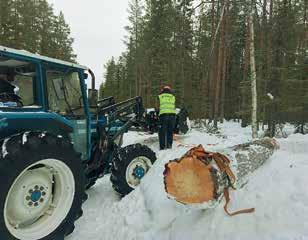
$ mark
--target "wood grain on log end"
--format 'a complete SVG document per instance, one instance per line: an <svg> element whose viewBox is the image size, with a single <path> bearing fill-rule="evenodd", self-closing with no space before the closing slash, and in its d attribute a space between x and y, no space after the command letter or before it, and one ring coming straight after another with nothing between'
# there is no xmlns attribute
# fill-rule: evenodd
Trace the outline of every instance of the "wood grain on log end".
<svg viewBox="0 0 308 240"><path fill-rule="evenodd" d="M172 161L165 165L165 169L164 176L166 192L177 200L178 202L186 204L197 204L207 202L215 199L216 186L213 175L214 170L211 165L208 165L201 161L195 156L186 156L178 160Z"/></svg>

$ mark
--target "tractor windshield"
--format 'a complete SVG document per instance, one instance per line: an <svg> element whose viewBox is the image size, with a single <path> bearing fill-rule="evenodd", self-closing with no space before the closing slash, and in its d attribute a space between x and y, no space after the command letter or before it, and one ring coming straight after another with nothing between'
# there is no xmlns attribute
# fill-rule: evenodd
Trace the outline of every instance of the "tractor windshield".
<svg viewBox="0 0 308 240"><path fill-rule="evenodd" d="M51 111L59 113L66 116L73 117L77 118L84 115L82 93L80 84L80 80L78 72L72 71L66 72L55 70L49 69L46 73L47 80L48 100L49 108Z"/></svg>
<svg viewBox="0 0 308 240"><path fill-rule="evenodd" d="M11 59L2 57L0 59L0 107L3 108L37 107L37 93L35 85L36 73L36 69L35 65L30 63Z"/></svg>

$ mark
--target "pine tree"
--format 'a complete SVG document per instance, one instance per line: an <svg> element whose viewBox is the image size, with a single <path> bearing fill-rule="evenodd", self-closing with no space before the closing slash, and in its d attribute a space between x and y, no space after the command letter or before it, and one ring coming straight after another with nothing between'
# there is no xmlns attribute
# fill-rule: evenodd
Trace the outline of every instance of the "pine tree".
<svg viewBox="0 0 308 240"><path fill-rule="evenodd" d="M142 87L144 79L143 80L142 65L142 52L143 30L144 26L143 25L144 18L143 20L144 8L140 0L131 0L129 4L129 8L128 12L130 17L128 17L130 25L126 27L128 34L126 43L127 47L126 61L127 63L127 78L126 80L127 90L129 90L129 96L140 95L142 91Z"/></svg>
<svg viewBox="0 0 308 240"><path fill-rule="evenodd" d="M116 86L115 81L116 83L116 71L117 73L115 60L112 56L112 58L110 61L109 60L105 66L106 72L105 77L105 81L100 90L100 91L99 95L101 99L104 98L111 96L113 96L115 92Z"/></svg>
<svg viewBox="0 0 308 240"><path fill-rule="evenodd" d="M154 106L157 100L157 96L162 85L169 84L173 83L169 76L170 67L169 63L170 59L171 40L173 35L172 32L173 27L172 24L172 17L174 14L172 0L163 0L159 1L153 0L148 0L147 3L147 9L146 20L145 37L145 49L147 49L146 60L148 70L146 77L148 81L146 86L147 90L144 94L148 96L146 103L150 105Z"/></svg>
<svg viewBox="0 0 308 240"><path fill-rule="evenodd" d="M0 44L5 46L9 46L10 41L12 37L13 27L12 8L12 0L1 0L0 3Z"/></svg>
<svg viewBox="0 0 308 240"><path fill-rule="evenodd" d="M38 47L39 51L42 55L46 55L52 57L56 51L57 47L56 46L54 32L55 34L54 24L56 20L57 17L54 15L52 6L51 6L46 2L48 1L39 1L38 7L38 26L40 34L40 42Z"/></svg>
<svg viewBox="0 0 308 240"><path fill-rule="evenodd" d="M20 1L16 1L17 12L19 13L19 34L20 47L18 47L22 49L26 49L29 51L34 53L39 52L39 42L40 34L38 24L38 14L37 10L38 6L38 1L34 0L30 0L26 1L18 0Z"/></svg>
<svg viewBox="0 0 308 240"><path fill-rule="evenodd" d="M60 13L58 17L54 14L52 6L45 0L30 0L26 1L20 0L1 0L0 5L0 44L9 47L27 50L34 53L37 53L65 60L72 61L76 61L76 55L74 54L72 46L73 40L70 35L70 29L68 25L65 21L63 13Z"/></svg>
<svg viewBox="0 0 308 240"><path fill-rule="evenodd" d="M118 61L111 65L107 70L105 86L109 94L118 96L122 99L138 95L142 96L147 107L153 107L161 85L169 84L174 88L179 106L186 106L190 112L190 116L194 118L205 118L213 120L215 124L224 119L241 118L243 126L251 124L251 75L250 71L251 55L249 50L251 35L249 31L248 18L251 7L251 1L243 0L205 1L194 8L191 0L146 0L143 14L141 0L132 0L130 7L130 23L126 40L127 48ZM255 61L257 77L258 105L258 121L271 126L278 121L291 121L299 123L306 119L307 105L307 64L305 60L307 56L308 37L307 32L307 1L271 0L253 1L253 14L255 30ZM116 78L110 78L111 73L117 70ZM274 100L270 100L268 93L274 95ZM111 86L112 81L119 84Z"/></svg>
<svg viewBox="0 0 308 240"><path fill-rule="evenodd" d="M65 21L64 16L64 15L61 11L55 22L54 23L54 34L56 47L56 51L54 53L54 57L65 60L69 61L73 61L76 59L76 55L74 55L72 46L73 42L73 38L70 37L71 32L69 27Z"/></svg>
<svg viewBox="0 0 308 240"><path fill-rule="evenodd" d="M184 105L189 108L192 108L194 103L190 98L192 97L192 84L194 81L194 64L193 53L194 49L193 28L193 13L192 8L193 0L182 0L180 1L175 1L175 19L174 24L176 27L174 31L174 36L173 43L174 41L173 51L175 54L173 61L175 66L174 65L173 69L178 69L179 73L175 76L174 83L174 87L177 94L177 100L180 105L184 107Z"/></svg>

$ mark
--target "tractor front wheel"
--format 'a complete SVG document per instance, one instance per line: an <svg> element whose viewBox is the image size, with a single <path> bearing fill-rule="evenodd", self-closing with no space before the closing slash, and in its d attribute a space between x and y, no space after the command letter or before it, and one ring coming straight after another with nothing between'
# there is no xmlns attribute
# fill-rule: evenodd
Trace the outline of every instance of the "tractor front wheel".
<svg viewBox="0 0 308 240"><path fill-rule="evenodd" d="M111 171L111 181L114 189L122 196L127 195L139 185L142 179L150 169L156 160L156 155L151 149L144 145L138 144L133 144L135 145L130 145L123 148L119 149L113 160Z"/></svg>
<svg viewBox="0 0 308 240"><path fill-rule="evenodd" d="M67 140L59 136L58 137L45 133L35 133L31 132L13 136L7 139L2 142L2 153L0 157L0 239L13 240L17 239L26 240L63 240L65 236L73 232L75 220L82 215L81 206L85 195L84 190L84 177L82 163L79 155L74 151L71 143Z"/></svg>

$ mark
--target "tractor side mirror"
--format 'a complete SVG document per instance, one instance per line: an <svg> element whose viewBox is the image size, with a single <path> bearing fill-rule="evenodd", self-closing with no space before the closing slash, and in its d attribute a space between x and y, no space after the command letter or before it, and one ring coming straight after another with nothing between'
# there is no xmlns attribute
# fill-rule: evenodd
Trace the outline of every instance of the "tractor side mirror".
<svg viewBox="0 0 308 240"><path fill-rule="evenodd" d="M89 106L91 107L95 107L97 106L98 98L98 90L94 89L88 89L88 96Z"/></svg>

